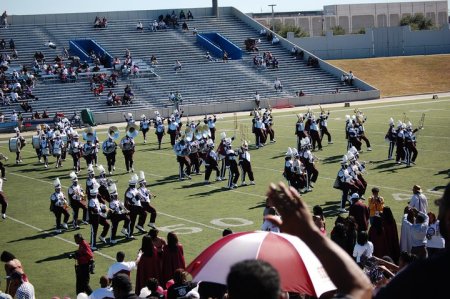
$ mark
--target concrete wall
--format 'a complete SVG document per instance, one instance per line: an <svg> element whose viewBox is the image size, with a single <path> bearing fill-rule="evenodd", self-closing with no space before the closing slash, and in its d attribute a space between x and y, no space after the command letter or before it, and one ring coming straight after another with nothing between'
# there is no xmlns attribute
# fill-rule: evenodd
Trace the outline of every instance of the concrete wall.
<svg viewBox="0 0 450 299"><path fill-rule="evenodd" d="M288 34L288 40L325 60L332 59L343 59L362 58L377 57L419 55L442 54L450 53L450 27L443 27L439 30L413 31L407 26L401 27L367 28L365 34L358 34L333 36L332 32L327 32L327 36L321 37L299 38L294 38L292 34Z"/></svg>

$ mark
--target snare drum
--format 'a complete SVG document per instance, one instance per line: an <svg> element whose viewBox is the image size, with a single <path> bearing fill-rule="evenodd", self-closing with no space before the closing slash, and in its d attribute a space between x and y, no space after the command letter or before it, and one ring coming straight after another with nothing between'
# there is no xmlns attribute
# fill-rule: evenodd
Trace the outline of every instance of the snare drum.
<svg viewBox="0 0 450 299"><path fill-rule="evenodd" d="M9 151L12 152L18 152L20 145L20 141L18 137L11 137L9 141Z"/></svg>
<svg viewBox="0 0 450 299"><path fill-rule="evenodd" d="M36 135L32 136L32 145L34 149L39 149L40 147L40 137L39 135Z"/></svg>
<svg viewBox="0 0 450 299"><path fill-rule="evenodd" d="M42 155L45 156L49 156L49 148L47 147L45 148L44 148L40 151L42 151Z"/></svg>

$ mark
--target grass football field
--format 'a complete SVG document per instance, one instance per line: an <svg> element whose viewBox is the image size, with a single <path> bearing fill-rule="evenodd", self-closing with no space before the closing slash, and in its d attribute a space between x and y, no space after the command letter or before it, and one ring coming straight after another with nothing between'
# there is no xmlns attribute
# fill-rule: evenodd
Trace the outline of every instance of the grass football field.
<svg viewBox="0 0 450 299"><path fill-rule="evenodd" d="M370 189L377 185L386 202L392 209L399 224L402 211L411 195L411 189L414 184L420 184L430 202L430 210L436 211L433 201L439 197L449 180L450 162L450 117L450 98L431 99L425 96L421 99L404 101L353 104L349 109L340 104L323 108L330 111L329 129L335 144L329 145L324 142L324 149L313 153L320 159L318 165L319 177L313 192L302 195L310 207L317 204L322 206L327 216L327 232L331 231L340 201L340 191L332 188L342 156L346 153L346 141L344 137L345 114L352 114L355 108L360 108L367 117L366 129L373 148L373 152L367 152L364 144L361 160L367 162L367 172L364 176L369 184L366 197L370 196ZM153 130L149 131L150 141L144 144L140 134L136 141L135 171L144 170L152 192L158 196L152 201L158 212L157 225L163 238L170 231L175 231L184 247L187 264L210 244L221 237L222 230L227 227L235 231L246 231L257 230L262 222L262 215L267 187L270 182L283 181L282 173L286 148L296 146L296 138L294 134L297 112L306 113L306 106L293 111L273 111L276 142L257 150L253 148L254 138L251 134L251 116L239 116L237 125L248 125L252 167L255 173L256 185L243 187L228 192L225 182L215 182L209 185L203 185L204 175L193 176L192 180L179 182L177 178L178 165L166 134L163 149L157 150L156 137ZM23 164L14 165L15 155L8 152L7 141L10 135L2 135L0 151L8 154L7 173L8 181L4 183L3 189L9 199L8 218L0 221L0 249L11 251L22 261L25 270L34 286L38 298L49 298L53 296L75 296L75 284L74 261L66 258L66 254L77 249L73 241L73 234L80 232L89 240L89 226L82 226L79 232L70 229L62 234L54 235L54 216L49 210L49 198L54 189L52 183L56 177L60 177L65 193L70 183L71 159L66 160L62 168L54 169L54 158L50 157L50 168L46 169L39 163L31 146L31 136L27 137L28 143L23 152ZM389 118L393 117L396 122L406 116L416 127L423 113L425 113L424 129L417 134L419 155L416 166L409 168L387 160L388 145L384 140ZM100 249L95 255L97 265L96 274L91 276L91 288L97 288L99 279L113 262L117 250L125 251L128 260L134 259L141 244L141 234L135 241L127 241L119 237L119 243L113 246L99 244ZM122 199L130 177L125 171L123 156L119 150L117 157L116 170L113 179L118 181L119 194ZM233 117L222 117L217 122L217 136L224 130L229 137L234 134L235 121ZM86 166L83 160L83 169L79 177L81 186L85 186ZM239 148L241 135L238 128L233 147ZM101 142L106 138L105 129L99 129L98 135ZM5 290L4 273L0 273L1 279L0 289ZM104 155L99 153L100 164L105 165ZM321 111L317 108L313 108L316 115ZM125 133L122 126L121 137Z"/></svg>

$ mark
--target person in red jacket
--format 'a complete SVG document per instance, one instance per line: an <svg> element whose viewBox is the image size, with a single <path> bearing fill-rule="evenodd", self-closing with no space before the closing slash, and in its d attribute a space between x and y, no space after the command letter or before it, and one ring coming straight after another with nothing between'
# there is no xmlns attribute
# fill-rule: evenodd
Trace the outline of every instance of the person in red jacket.
<svg viewBox="0 0 450 299"><path fill-rule="evenodd" d="M78 249L73 256L76 260L75 270L76 274L76 294L83 292L89 295L93 292L89 285L90 273L93 272L91 268L94 260L94 256L89 244L83 239L82 235L78 233L74 237L75 243L79 245Z"/></svg>

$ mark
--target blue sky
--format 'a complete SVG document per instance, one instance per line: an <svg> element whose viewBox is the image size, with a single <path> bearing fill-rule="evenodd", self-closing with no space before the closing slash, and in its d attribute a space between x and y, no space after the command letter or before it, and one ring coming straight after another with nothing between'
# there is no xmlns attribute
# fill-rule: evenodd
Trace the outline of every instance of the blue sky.
<svg viewBox="0 0 450 299"><path fill-rule="evenodd" d="M0 10L6 9L9 14L23 15L30 14L65 13L82 12L121 11L126 10L145 10L170 8L195 7L207 7L211 6L211 0L143 0L78 0L74 1L52 0L1 0ZM248 1L240 0L219 0L219 6L233 6L246 13L251 12L269 12L270 8L267 4L277 4L274 11L296 11L321 10L324 5L341 4L370 3L389 2L409 2L412 0L382 0L378 1L374 0L347 0L343 1L335 0L270 0Z"/></svg>

